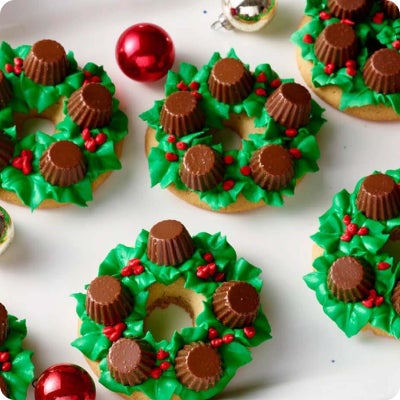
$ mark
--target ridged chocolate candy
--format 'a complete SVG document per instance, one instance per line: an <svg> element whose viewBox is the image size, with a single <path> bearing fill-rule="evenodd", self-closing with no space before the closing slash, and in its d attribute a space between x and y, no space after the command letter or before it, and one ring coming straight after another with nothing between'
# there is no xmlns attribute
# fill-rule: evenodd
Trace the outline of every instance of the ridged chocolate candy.
<svg viewBox="0 0 400 400"><path fill-rule="evenodd" d="M387 220L398 216L400 212L400 190L393 178L385 174L378 173L367 176L363 181L361 185L357 196L356 203L357 208L365 214L369 218L376 220Z"/></svg>
<svg viewBox="0 0 400 400"><path fill-rule="evenodd" d="M370 291L374 286L374 274L372 268L363 260L350 256L344 256L339 258L331 265L328 276L328 288L335 297L340 300L348 303L361 301L368 297Z"/></svg>
<svg viewBox="0 0 400 400"><path fill-rule="evenodd" d="M202 129L205 121L205 116L197 99L188 91L180 91L172 93L168 96L163 105L160 116L160 122L165 132L181 137L190 133L196 132Z"/></svg>
<svg viewBox="0 0 400 400"><path fill-rule="evenodd" d="M214 65L211 71L208 82L209 88L211 95L219 101L228 104L234 104L242 102L252 91L254 79L250 72L240 60L233 58L223 58Z"/></svg>
<svg viewBox="0 0 400 400"><path fill-rule="evenodd" d="M253 286L246 282L238 281L228 281L221 284L214 293L212 303L214 313L217 319L223 324L231 328L238 328L250 325L254 322L258 312L260 302L258 292Z"/></svg>
<svg viewBox="0 0 400 400"><path fill-rule="evenodd" d="M1 374L0 376L0 390L3 395L4 396L8 398L9 398L10 393L9 392L9 388L6 381L5 380Z"/></svg>
<svg viewBox="0 0 400 400"><path fill-rule="evenodd" d="M44 39L33 44L24 62L24 71L25 75L38 84L47 85L55 85L62 82L68 73L68 62L65 50L62 45L55 41L48 39Z"/></svg>
<svg viewBox="0 0 400 400"><path fill-rule="evenodd" d="M397 281L397 282L392 292L391 300L393 307L397 313L398 314L400 314L400 281Z"/></svg>
<svg viewBox="0 0 400 400"><path fill-rule="evenodd" d="M223 179L225 169L222 157L221 155L208 146L203 144L199 144L191 147L187 150L183 158L179 171L181 180L188 188L199 191L207 191L217 186Z"/></svg>
<svg viewBox="0 0 400 400"><path fill-rule="evenodd" d="M340 19L346 19L354 21L359 21L365 18L368 13L370 9L371 4L371 0L328 0L328 6L331 13L336 17Z"/></svg>
<svg viewBox="0 0 400 400"><path fill-rule="evenodd" d="M399 8L393 1L387 0L382 0L381 3L382 9L386 16L387 17L390 19L396 19L400 18L400 12Z"/></svg>
<svg viewBox="0 0 400 400"><path fill-rule="evenodd" d="M164 265L173 266L178 265L191 258L194 250L194 244L193 240L184 226L179 221L173 220L163 220L154 225L150 230L147 248L147 256L152 262L158 265Z"/></svg>
<svg viewBox="0 0 400 400"><path fill-rule="evenodd" d="M85 305L88 316L94 321L100 324L109 325L114 325L122 321L125 317L129 315L132 309L132 298L119 280L112 276L104 275L96 278L91 282L87 290L86 301Z"/></svg>
<svg viewBox="0 0 400 400"><path fill-rule="evenodd" d="M178 379L183 385L192 390L198 392L214 387L220 379L222 374L222 362L217 350L202 342L194 342L184 346L181 350L178 351L175 361L175 371Z"/></svg>
<svg viewBox="0 0 400 400"><path fill-rule="evenodd" d="M288 185L292 180L294 176L294 165L293 158L289 151L282 146L273 144L264 146L255 151L251 157L249 165L251 169L251 175L256 184L266 190L273 191L279 190Z"/></svg>
<svg viewBox="0 0 400 400"><path fill-rule="evenodd" d="M266 109L269 115L278 123L288 128L294 128L296 129L307 124L309 121L311 110L311 96L308 90L302 85L292 82L294 83L284 83L269 96L266 103Z"/></svg>
<svg viewBox="0 0 400 400"><path fill-rule="evenodd" d="M11 138L10 136L3 132L0 132L0 170L1 170L10 164L11 159L12 161L15 145L15 144Z"/></svg>
<svg viewBox="0 0 400 400"><path fill-rule="evenodd" d="M363 77L366 85L373 90L379 93L388 94L400 92L400 54L394 49L385 48L375 51L368 59L363 70Z"/></svg>
<svg viewBox="0 0 400 400"><path fill-rule="evenodd" d="M8 334L8 326L9 328L8 321L8 314L7 310L4 305L0 302L0 345L4 343L7 338Z"/></svg>
<svg viewBox="0 0 400 400"><path fill-rule="evenodd" d="M6 77L2 71L0 71L0 109L1 109L7 106L10 101L12 97L12 91L11 86Z"/></svg>
<svg viewBox="0 0 400 400"><path fill-rule="evenodd" d="M72 142L66 140L62 140L52 143L50 146L42 155L40 159L40 171L45 180L54 186L65 187L75 184L84 178L87 169L82 151L79 146Z"/></svg>
<svg viewBox="0 0 400 400"><path fill-rule="evenodd" d="M356 59L358 50L357 39L354 29L347 24L341 23L334 23L324 28L324 29L316 39L314 49L316 57L325 65L332 64L338 67L344 67L347 61Z"/></svg>
<svg viewBox="0 0 400 400"><path fill-rule="evenodd" d="M112 95L106 87L99 83L87 83L79 89L72 93L68 102L67 109L71 118L79 127L92 129L104 127L109 124L112 116Z"/></svg>
<svg viewBox="0 0 400 400"><path fill-rule="evenodd" d="M154 351L147 342L130 338L119 338L111 347L107 356L107 365L111 375L116 381L124 385L131 386L137 385L147 380L150 375L151 371L154 367L156 358Z"/></svg>

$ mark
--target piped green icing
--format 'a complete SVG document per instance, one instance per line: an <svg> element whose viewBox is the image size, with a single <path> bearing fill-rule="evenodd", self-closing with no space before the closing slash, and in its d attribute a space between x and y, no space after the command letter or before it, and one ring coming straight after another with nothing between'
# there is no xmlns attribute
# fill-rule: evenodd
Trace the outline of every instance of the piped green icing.
<svg viewBox="0 0 400 400"><path fill-rule="evenodd" d="M374 52L370 44L374 40L382 47L393 48L393 43L400 38L400 19L394 20L386 17L381 23L374 23L373 18L376 13L382 12L380 0L373 0L368 15L364 20L353 25L358 41L358 46L360 50L356 59L357 72L354 76L347 74L346 67L338 68L331 74L324 73L325 65L315 56L314 49L315 40L328 24L340 22L339 18L333 17L326 19L320 18L320 12L330 12L326 1L307 0L304 14L312 19L291 35L291 40L300 50L303 59L312 62L312 82L315 87L323 87L329 85L337 85L342 91L339 107L340 111L352 107L360 107L368 105L378 105L382 104L393 109L396 113L400 115L400 93L385 94L379 93L369 88L364 82L362 75L362 71L368 58ZM314 40L311 44L304 40L304 35L310 35Z"/></svg>
<svg viewBox="0 0 400 400"><path fill-rule="evenodd" d="M128 395L137 391L144 392L151 400L169 400L174 393L184 399L195 400L211 398L223 390L236 373L237 369L251 361L250 348L258 345L271 338L271 328L261 306L253 325L256 334L252 337L246 336L242 328L232 329L221 324L214 315L211 304L213 293L222 282L201 279L196 276L197 267L205 264L204 254L211 253L219 271L225 273L225 280L237 280L249 282L260 294L262 286L261 270L242 258L238 259L234 249L220 233L212 234L201 232L194 236L195 251L190 259L177 266L171 267L160 267L149 260L146 253L149 232L143 229L136 239L135 247L130 247L120 244L110 251L99 267L99 275L111 275L121 280L133 297L133 310L124 321L126 328L122 336L144 339L151 344L156 353L161 349L169 353L168 360L172 365L157 379L150 377L140 385L126 386L115 381L108 370L106 357L112 343L103 333L104 326L91 320L86 312L85 305L86 293L77 293L73 295L77 302L76 311L81 321L80 336L71 343L91 360L99 362L101 372L99 381L110 390ZM146 306L149 288L155 281L168 285L183 277L185 288L201 294L205 297L203 311L196 317L196 326L183 328L180 332L175 331L170 339L157 341L149 331L144 331L143 320L147 313ZM209 342L208 330L211 326L218 331L219 337L229 334L234 335L234 340L217 348L222 360L223 374L220 381L213 387L207 390L196 392L182 385L177 378L173 365L176 354L184 345L196 341ZM133 257L139 259L144 268L144 272L138 275L122 276L121 271Z"/></svg>
<svg viewBox="0 0 400 400"><path fill-rule="evenodd" d="M319 219L320 226L318 232L311 236L316 245L323 250L323 254L315 259L313 263L313 271L304 276L304 280L307 286L314 291L318 301L322 306L324 311L348 337L355 335L369 324L384 331L396 338L400 338L400 315L395 311L391 299L393 290L400 277L400 258L387 247L391 231L400 225L400 216L388 220L378 221L370 219L357 209L356 204L357 195L364 178L357 182L353 193L343 190L333 197L332 205ZM383 303L370 308L364 305L363 302L347 303L339 300L329 290L327 282L330 267L336 259L343 256L351 256L365 260L373 267L375 278L375 288L377 295L383 297ZM368 233L364 235L355 234L350 241L340 239L346 230L346 225L344 221L346 218L359 227L368 228ZM389 170L384 173L393 178L398 185L400 182L400 170ZM382 263L386 264L388 268L384 269L377 267Z"/></svg>
<svg viewBox="0 0 400 400"><path fill-rule="evenodd" d="M178 72L169 70L165 85L165 99L155 101L152 108L139 115L156 133L157 146L151 148L148 158L151 186L160 185L163 189L173 184L177 189L193 191L185 186L179 177L179 166L188 147L201 143L211 146L223 156L233 156L234 162L226 166L224 181L232 180L235 184L227 191L223 182L213 189L204 192L194 191L202 202L214 210L223 209L234 203L241 193L249 202L256 203L260 201L273 206L281 206L284 202L284 197L293 195L297 180L310 172L318 171L319 148L315 137L325 120L322 116L324 110L313 100L310 120L307 125L300 128L296 137L292 138L285 135L285 127L278 124L267 114L265 107L266 98L277 88L270 82L292 82L292 79L281 79L269 64L256 65L253 74L255 78L253 90L242 103L231 105L220 102L211 96L208 86L208 78L215 63L222 59L221 54L216 52L211 57L209 62L200 69L188 63L181 63ZM206 115L206 121L203 131L190 134L178 139L187 145L186 150L177 149L176 143L168 142L168 136L160 124L160 113L166 98L172 93L178 91L178 85L183 82L187 86L196 81L199 85L197 92L201 95L200 104ZM248 165L252 154L257 148L270 144L279 144L288 149L295 148L300 149L302 156L298 159L294 159L295 177L288 186L278 191L268 191L257 185L251 177L241 172L241 167ZM225 120L229 120L230 114L243 114L254 119L254 133L249 132L249 137L241 140L240 149L224 150L221 144L214 144L211 130L223 128ZM177 160L171 162L166 157L167 152L177 154ZM239 59L232 48L226 56ZM256 80L260 76L265 76L265 80ZM263 133L255 133L261 128ZM258 92L264 91L264 95Z"/></svg>
<svg viewBox="0 0 400 400"><path fill-rule="evenodd" d="M31 359L33 352L22 347L22 342L26 336L27 332L25 320L18 320L15 316L8 314L8 334L6 340L0 347L0 352L9 352L11 367L8 371L2 371L0 372L7 384L9 391L9 398L16 400L25 400L27 395L28 388L34 378L34 367Z"/></svg>
<svg viewBox="0 0 400 400"><path fill-rule="evenodd" d="M81 134L81 129L72 121L66 110L66 101L64 101L64 119L55 126L55 132L52 136L39 130L24 137L20 138L16 132L13 119L13 112L25 114L34 111L40 114L56 103L67 98L84 84L87 72L97 77L102 85L106 87L110 92L114 96L115 88L110 78L102 67L90 62L79 68L72 52L67 53L69 68L68 75L63 82L54 86L47 86L35 83L22 73L18 74L7 72L5 66L14 63L15 58L24 59L32 46L26 45L20 46L13 49L8 43L2 42L0 46L0 68L11 85L13 96L9 104L4 108L0 110L0 129L9 134L16 143L14 157L19 156L22 150L30 149L33 153L32 172L26 175L20 170L10 165L0 171L0 187L8 191L14 192L22 202L33 210L39 206L45 199L50 199L60 203L72 203L84 207L93 197L92 183L103 173L120 169L121 165L113 147L127 135L127 117L119 108L119 101L113 97L113 109L111 121L108 126L90 131L93 136L101 132L106 134L107 140L95 152L91 152L86 149ZM76 184L66 187L53 186L44 179L39 170L39 161L42 154L53 142L59 140L71 140L82 148L87 165L87 172L85 178Z"/></svg>

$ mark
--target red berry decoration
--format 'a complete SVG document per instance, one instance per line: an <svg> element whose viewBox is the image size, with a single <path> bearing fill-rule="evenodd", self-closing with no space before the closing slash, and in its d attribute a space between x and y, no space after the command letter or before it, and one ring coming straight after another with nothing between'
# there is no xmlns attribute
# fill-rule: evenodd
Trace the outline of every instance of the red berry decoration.
<svg viewBox="0 0 400 400"><path fill-rule="evenodd" d="M164 77L173 64L175 57L175 51L173 43L170 37L166 31L157 25L149 23L140 23L127 28L120 36L117 42L115 50L115 55L117 62L123 73L127 75L131 79L142 82L156 81Z"/></svg>
<svg viewBox="0 0 400 400"><path fill-rule="evenodd" d="M58 364L50 367L43 372L34 384L35 390L35 400L52 400L59 399L90 400L94 400L96 396L96 392L95 385L90 375L80 366L72 364Z"/></svg>

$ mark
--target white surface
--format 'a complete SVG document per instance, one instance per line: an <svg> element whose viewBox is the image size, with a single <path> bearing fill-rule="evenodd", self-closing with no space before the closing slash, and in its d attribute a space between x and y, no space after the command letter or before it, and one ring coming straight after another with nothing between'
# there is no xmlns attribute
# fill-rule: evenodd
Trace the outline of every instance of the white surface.
<svg viewBox="0 0 400 400"><path fill-rule="evenodd" d="M220 399L283 400L301 399L314 400L387 400L397 393L400 380L400 344L395 340L379 338L367 333L348 339L323 313L312 292L303 284L302 276L311 270L311 236L318 228L318 217L330 206L332 195L344 188L352 190L358 179L376 170L400 168L399 124L381 124L361 121L344 115L325 105L328 122L319 134L321 153L320 172L308 175L299 186L296 195L287 200L284 208L266 208L240 215L222 215L197 209L177 199L160 187L150 188L144 145L145 124L137 117L163 95L163 82L144 84L132 81L121 73L114 58L114 45L124 29L138 22L151 22L160 25L172 36L176 49L176 63L185 61L199 66L207 62L214 50L224 54L233 46L241 59L252 67L267 61L283 77L292 77L302 83L295 61L294 48L289 39L303 13L303 1L279 0L277 15L262 32L254 33L209 29L221 11L219 0L98 0L34 1L15 0L5 6L0 17L0 36L15 46L48 37L60 41L66 49L73 50L80 65L90 61L104 65L114 81L124 110L130 116L130 133L125 143L122 170L114 173L98 191L88 208L70 207L46 211L31 211L20 207L3 204L14 220L16 232L14 242L0 260L0 299L12 314L26 319L29 332L25 345L33 350L37 376L50 365L62 362L74 362L88 369L83 357L70 343L78 335L74 301L69 295L80 290L97 275L98 264L119 242L131 246L142 228L148 229L159 220L173 218L181 220L192 234L223 231L240 256L263 269L264 284L262 303L272 326L273 338L253 351L254 361L240 370ZM97 384L98 400L113 400L119 398Z"/></svg>

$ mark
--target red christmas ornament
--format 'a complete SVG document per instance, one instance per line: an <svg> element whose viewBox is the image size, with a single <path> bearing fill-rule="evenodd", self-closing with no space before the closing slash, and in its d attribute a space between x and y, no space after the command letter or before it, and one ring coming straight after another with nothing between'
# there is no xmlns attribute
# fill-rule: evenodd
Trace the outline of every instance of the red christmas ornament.
<svg viewBox="0 0 400 400"><path fill-rule="evenodd" d="M130 78L139 81L155 81L165 76L168 71L172 66L175 58L175 51L173 43L170 37L166 31L157 25L148 23L139 23L128 28L122 33L117 42L115 52L117 62L122 71Z"/></svg>
<svg viewBox="0 0 400 400"><path fill-rule="evenodd" d="M90 375L82 367L72 364L58 364L50 367L44 371L34 384L35 388L35 400L55 400L59 399L68 400L94 400L96 395L95 385Z"/></svg>

